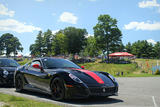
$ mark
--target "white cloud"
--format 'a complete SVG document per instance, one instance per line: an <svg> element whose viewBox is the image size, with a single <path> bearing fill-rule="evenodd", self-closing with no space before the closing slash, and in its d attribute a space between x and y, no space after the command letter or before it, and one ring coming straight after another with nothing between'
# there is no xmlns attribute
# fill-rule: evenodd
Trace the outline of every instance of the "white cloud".
<svg viewBox="0 0 160 107"><path fill-rule="evenodd" d="M0 15L3 15L13 17L15 13L15 11L7 10L9 9L2 4L0 4Z"/></svg>
<svg viewBox="0 0 160 107"><path fill-rule="evenodd" d="M148 39L147 42L149 43L156 44L156 42L152 39Z"/></svg>
<svg viewBox="0 0 160 107"><path fill-rule="evenodd" d="M125 25L124 24L124 29L129 30L133 29L140 30L151 30L149 31L156 30L160 30L160 22L156 22L152 23L149 21L147 22L130 22L129 24Z"/></svg>
<svg viewBox="0 0 160 107"><path fill-rule="evenodd" d="M58 28L58 30L54 30L53 29L52 34L56 34L59 30Z"/></svg>
<svg viewBox="0 0 160 107"><path fill-rule="evenodd" d="M154 7L160 7L160 3L159 5L156 0L145 0L141 2L139 2L139 7L141 8Z"/></svg>
<svg viewBox="0 0 160 107"><path fill-rule="evenodd" d="M38 2L43 2L45 0L34 0Z"/></svg>
<svg viewBox="0 0 160 107"><path fill-rule="evenodd" d="M73 13L68 12L64 12L60 15L59 20L59 21L73 24L76 24L78 19Z"/></svg>
<svg viewBox="0 0 160 107"><path fill-rule="evenodd" d="M33 26L34 25L26 25L26 23L23 23L13 19L8 19L4 20L0 20L0 31L12 31L20 33L27 32L33 32L35 30L39 31L40 29L41 31L41 28Z"/></svg>

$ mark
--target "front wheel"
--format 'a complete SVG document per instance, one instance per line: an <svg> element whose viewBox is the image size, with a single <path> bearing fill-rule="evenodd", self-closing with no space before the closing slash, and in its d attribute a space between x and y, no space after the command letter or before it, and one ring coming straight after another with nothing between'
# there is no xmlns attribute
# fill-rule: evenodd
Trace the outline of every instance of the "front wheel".
<svg viewBox="0 0 160 107"><path fill-rule="evenodd" d="M64 83L62 79L58 77L57 77L54 79L53 80L51 84L51 86L52 98L55 100L63 100L65 95L65 90Z"/></svg>
<svg viewBox="0 0 160 107"><path fill-rule="evenodd" d="M15 87L17 92L22 92L23 90L24 83L23 78L24 77L20 74L17 74L15 78Z"/></svg>

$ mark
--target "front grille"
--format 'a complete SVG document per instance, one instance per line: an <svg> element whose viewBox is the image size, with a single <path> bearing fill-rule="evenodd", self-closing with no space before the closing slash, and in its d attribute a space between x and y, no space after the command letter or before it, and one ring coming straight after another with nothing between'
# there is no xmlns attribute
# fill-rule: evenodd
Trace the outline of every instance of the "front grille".
<svg viewBox="0 0 160 107"><path fill-rule="evenodd" d="M9 74L13 75L15 73L13 72L9 72Z"/></svg>
<svg viewBox="0 0 160 107"><path fill-rule="evenodd" d="M115 91L115 87L97 87L99 88L95 87L97 88L90 88L90 92L93 93L114 93Z"/></svg>

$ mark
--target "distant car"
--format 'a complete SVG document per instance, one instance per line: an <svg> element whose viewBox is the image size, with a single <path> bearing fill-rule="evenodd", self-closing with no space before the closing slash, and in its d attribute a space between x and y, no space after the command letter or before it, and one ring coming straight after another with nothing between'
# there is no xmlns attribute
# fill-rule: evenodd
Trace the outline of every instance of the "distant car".
<svg viewBox="0 0 160 107"><path fill-rule="evenodd" d="M32 60L34 61L28 63L22 67L17 69L14 76L15 76L15 85L16 91L20 92L24 90L36 91L46 93L52 95L52 98L55 100L71 99L76 98L86 98L90 96L98 96L105 97L114 95L118 95L118 84L113 76L112 77L109 73L103 72L101 72L91 71L83 69L77 65L70 61L65 59L49 58L39 58L39 59Z"/></svg>
<svg viewBox="0 0 160 107"><path fill-rule="evenodd" d="M11 59L5 58L0 58L0 85L3 86L1 85L13 86L14 84L14 78L13 80L14 76L14 73L16 69L19 65L16 61Z"/></svg>

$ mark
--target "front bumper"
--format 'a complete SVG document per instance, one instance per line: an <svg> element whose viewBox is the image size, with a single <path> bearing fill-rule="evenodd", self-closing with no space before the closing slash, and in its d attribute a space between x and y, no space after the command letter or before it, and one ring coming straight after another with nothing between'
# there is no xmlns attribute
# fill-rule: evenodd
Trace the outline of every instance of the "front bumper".
<svg viewBox="0 0 160 107"><path fill-rule="evenodd" d="M118 87L89 87L90 92L90 96L100 96L104 97L107 96L105 97L110 96L116 95L117 97L118 93Z"/></svg>
<svg viewBox="0 0 160 107"><path fill-rule="evenodd" d="M85 98L89 97L89 92L90 94L89 89L82 85L74 85L74 87L67 88L66 86L65 98L68 99L78 99Z"/></svg>
<svg viewBox="0 0 160 107"><path fill-rule="evenodd" d="M13 74L10 75L9 73L9 75L5 77L1 76L0 77L0 85L14 85L14 83Z"/></svg>
<svg viewBox="0 0 160 107"><path fill-rule="evenodd" d="M90 96L97 96L102 97L113 96L117 96L118 94L118 86L112 87L103 87L105 86L101 87L86 87L82 85L78 85L73 87L67 88L66 89L66 93L65 97L68 99L75 99L88 98Z"/></svg>

